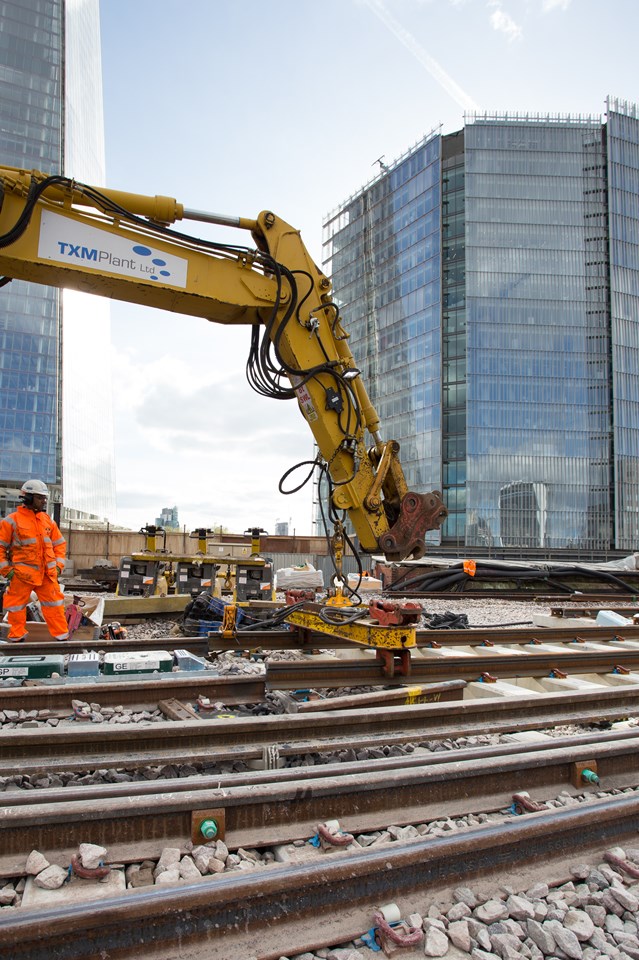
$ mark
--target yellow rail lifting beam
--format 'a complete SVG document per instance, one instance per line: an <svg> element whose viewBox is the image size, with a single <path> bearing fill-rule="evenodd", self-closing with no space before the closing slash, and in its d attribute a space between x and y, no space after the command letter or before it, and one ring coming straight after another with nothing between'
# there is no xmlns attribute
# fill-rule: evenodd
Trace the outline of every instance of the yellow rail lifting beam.
<svg viewBox="0 0 639 960"><path fill-rule="evenodd" d="M403 650L416 646L416 629L413 625L391 626L383 626L368 617L344 622L343 624L327 623L321 619L319 612L302 609L293 611L286 617L286 621L295 626L311 631L346 639L363 646L391 650ZM344 609L351 611L357 608L350 607ZM331 608L332 613L337 609Z"/></svg>

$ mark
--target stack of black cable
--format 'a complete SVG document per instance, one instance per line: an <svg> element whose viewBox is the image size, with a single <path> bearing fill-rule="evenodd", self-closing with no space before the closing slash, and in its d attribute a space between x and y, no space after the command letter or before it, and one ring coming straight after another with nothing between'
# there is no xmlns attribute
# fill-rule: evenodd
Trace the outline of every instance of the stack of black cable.
<svg viewBox="0 0 639 960"><path fill-rule="evenodd" d="M491 592L487 582L501 583L508 581L520 584L528 583L533 590L535 582L546 591L570 594L575 593L574 581L579 580L579 592L587 593L583 583L592 582L594 592L599 592L602 584L615 588L613 592L634 595L638 587L630 585L619 577L611 573L582 566L546 563L538 567L493 564L489 562L476 561L474 574L467 573L462 560L444 569L433 570L410 567L385 589L389 591L406 595L413 593L462 593L475 587L480 583L486 593Z"/></svg>

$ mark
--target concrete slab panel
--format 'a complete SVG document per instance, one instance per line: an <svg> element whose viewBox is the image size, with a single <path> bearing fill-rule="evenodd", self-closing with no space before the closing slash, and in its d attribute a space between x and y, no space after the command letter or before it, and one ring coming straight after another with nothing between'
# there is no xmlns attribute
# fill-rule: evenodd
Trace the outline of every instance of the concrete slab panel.
<svg viewBox="0 0 639 960"><path fill-rule="evenodd" d="M22 900L22 909L39 909L51 906L70 906L74 904L95 900L104 900L114 896L120 896L126 889L126 882L124 870L112 870L108 878L104 881L81 879L74 876L71 880L60 888L52 890L46 890L36 886L33 877L28 877Z"/></svg>

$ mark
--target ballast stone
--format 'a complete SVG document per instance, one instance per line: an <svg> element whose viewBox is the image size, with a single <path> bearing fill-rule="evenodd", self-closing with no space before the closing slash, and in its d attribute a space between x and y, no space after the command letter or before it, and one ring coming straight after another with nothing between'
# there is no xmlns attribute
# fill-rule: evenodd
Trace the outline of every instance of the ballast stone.
<svg viewBox="0 0 639 960"><path fill-rule="evenodd" d="M60 888L65 882L67 878L67 871L63 868L57 865L50 865L35 877L34 882L36 886L46 890L52 890Z"/></svg>
<svg viewBox="0 0 639 960"><path fill-rule="evenodd" d="M476 908L474 914L477 919L489 924L499 920L507 918L509 914L506 905L501 900L490 899Z"/></svg>
<svg viewBox="0 0 639 960"><path fill-rule="evenodd" d="M572 931L580 942L588 941L594 932L595 926L592 920L585 911L573 909L569 909L564 918L564 925L568 930Z"/></svg>
<svg viewBox="0 0 639 960"><path fill-rule="evenodd" d="M100 866L107 853L107 849L101 846L89 843L81 843L78 849L78 853L83 866L89 869L94 869Z"/></svg>
<svg viewBox="0 0 639 960"><path fill-rule="evenodd" d="M472 948L470 932L468 922L464 920L458 920L451 923L448 928L448 935L453 945L466 953L470 953Z"/></svg>
<svg viewBox="0 0 639 960"><path fill-rule="evenodd" d="M194 881L202 879L202 874L191 857L189 856L184 856L179 863L178 869L180 877L187 882Z"/></svg>
<svg viewBox="0 0 639 960"><path fill-rule="evenodd" d="M36 876L50 866L49 862L38 850L32 850L27 859L25 867L25 872L29 875Z"/></svg>

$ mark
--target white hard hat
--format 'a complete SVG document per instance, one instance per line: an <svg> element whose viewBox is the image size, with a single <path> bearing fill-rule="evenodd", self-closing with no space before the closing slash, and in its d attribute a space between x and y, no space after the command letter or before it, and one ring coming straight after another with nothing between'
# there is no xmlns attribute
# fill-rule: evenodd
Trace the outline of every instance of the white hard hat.
<svg viewBox="0 0 639 960"><path fill-rule="evenodd" d="M21 488L21 494L42 495L48 497L49 493L48 489L45 483L37 479L32 479L26 481Z"/></svg>

